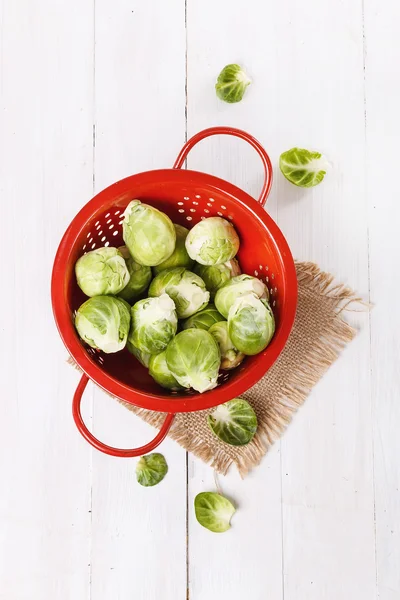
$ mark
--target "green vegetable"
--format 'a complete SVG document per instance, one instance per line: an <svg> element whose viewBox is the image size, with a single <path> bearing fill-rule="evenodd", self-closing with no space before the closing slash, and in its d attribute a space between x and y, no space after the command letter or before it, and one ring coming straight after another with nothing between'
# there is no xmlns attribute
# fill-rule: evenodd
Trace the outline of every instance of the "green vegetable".
<svg viewBox="0 0 400 600"><path fill-rule="evenodd" d="M89 252L79 258L75 265L75 272L78 284L81 289L87 296L91 297L100 295L117 294L126 286L129 281L129 273L123 257L117 248L109 247L103 247Z"/></svg>
<svg viewBox="0 0 400 600"><path fill-rule="evenodd" d="M204 280L206 287L210 294L211 299L213 299L217 290L233 277L241 274L240 266L237 260L233 258L225 263L210 266L206 265L197 264L194 271L197 274Z"/></svg>
<svg viewBox="0 0 400 600"><path fill-rule="evenodd" d="M154 453L141 457L139 460L136 467L136 475L138 483L144 487L148 487L156 485L162 481L167 473L168 469L168 466L163 455L159 453Z"/></svg>
<svg viewBox="0 0 400 600"><path fill-rule="evenodd" d="M167 294L163 294L157 298L148 298L137 302L131 309L131 327L129 335L129 340L131 344L143 352L151 354L157 354L165 350L168 344L174 336L177 330L177 317L173 300Z"/></svg>
<svg viewBox="0 0 400 600"><path fill-rule="evenodd" d="M237 253L240 245L239 238L232 224L228 221L220 217L211 217L198 222L190 231L186 239L186 248L189 255L192 259L203 265L214 265L230 261Z"/></svg>
<svg viewBox="0 0 400 600"><path fill-rule="evenodd" d="M126 346L127 350L145 367L148 368L149 366L150 359L152 355L149 353L144 352L135 347L128 337Z"/></svg>
<svg viewBox="0 0 400 600"><path fill-rule="evenodd" d="M141 265L132 258L126 246L123 246L118 249L124 258L129 274L130 278L127 284L118 295L120 297L129 302L135 299L145 292L150 283L152 276L152 272L150 267Z"/></svg>
<svg viewBox="0 0 400 600"><path fill-rule="evenodd" d="M297 186L304 187L312 187L318 185L324 178L329 164L325 157L318 152L308 150L299 148L293 148L281 154L279 163L280 169L286 179Z"/></svg>
<svg viewBox="0 0 400 600"><path fill-rule="evenodd" d="M267 347L273 336L275 329L275 323L272 311L268 303L264 300L260 300L255 294L250 293L238 298L233 304L229 312L228 321L228 332L234 346L241 352L247 355L256 355Z"/></svg>
<svg viewBox="0 0 400 600"><path fill-rule="evenodd" d="M247 87L251 82L247 75L240 65L234 64L228 64L221 72L218 77L217 82L215 87L218 98L226 102L231 103L241 102Z"/></svg>
<svg viewBox="0 0 400 600"><path fill-rule="evenodd" d="M130 253L135 261L142 265L149 266L154 266L158 265L170 257L175 249L176 237L175 229L172 222L169 217L155 208L147 204L143 204L138 200L133 200L128 205L124 213L123 228L123 239Z"/></svg>
<svg viewBox="0 0 400 600"><path fill-rule="evenodd" d="M198 494L195 498L194 503L196 519L202 526L213 532L219 533L227 531L230 527L230 521L236 510L232 503L220 494L211 492L204 492Z"/></svg>
<svg viewBox="0 0 400 600"><path fill-rule="evenodd" d="M166 352L164 351L157 355L150 356L149 367L149 373L158 384L164 388L176 391L182 389L182 388L172 374L168 367L166 360Z"/></svg>
<svg viewBox="0 0 400 600"><path fill-rule="evenodd" d="M153 267L153 273L155 275L168 268L183 267L190 270L194 266L194 262L188 255L185 245L185 241L189 230L181 225L174 224L176 235L176 242L175 249L171 256L157 266Z"/></svg>
<svg viewBox="0 0 400 600"><path fill-rule="evenodd" d="M221 357L221 362L220 369L229 370L236 368L242 362L245 357L243 353L239 352L232 342L228 332L228 325L227 321L222 321L216 323L210 327L209 332L215 339L219 346Z"/></svg>
<svg viewBox="0 0 400 600"><path fill-rule="evenodd" d="M190 317L182 322L182 329L198 328L202 329L207 330L214 324L224 320L224 317L218 312L213 304L208 304L205 308Z"/></svg>
<svg viewBox="0 0 400 600"><path fill-rule="evenodd" d="M220 355L218 346L213 337L206 331L202 329L187 329L177 334L175 338L169 344L166 351L166 359L168 367L173 375L182 387L187 388L192 388L201 393L212 389L216 387L220 363Z"/></svg>
<svg viewBox="0 0 400 600"><path fill-rule="evenodd" d="M75 326L80 337L93 348L102 350L106 353L112 353L120 351L125 347L129 330L130 322L130 317L129 308L123 300L109 296L98 296L90 298L80 306L76 313L75 320Z"/></svg>
<svg viewBox="0 0 400 600"><path fill-rule="evenodd" d="M149 297L157 297L166 292L175 302L178 318L183 319L188 318L196 312L203 309L207 305L210 295L206 289L203 280L195 274L181 267L171 269L167 269L158 274L153 280L149 289Z"/></svg>
<svg viewBox="0 0 400 600"><path fill-rule="evenodd" d="M214 300L217 310L226 318L228 318L229 311L235 300L244 294L253 293L259 298L267 300L269 299L269 294L268 289L264 283L255 277L243 274L232 278L221 288L217 292Z"/></svg>
<svg viewBox="0 0 400 600"><path fill-rule="evenodd" d="M251 441L255 434L257 429L257 418L254 411L247 401L241 398L236 398L217 407L212 414L208 416L207 421L209 426L213 432L219 439L228 444L235 446L242 446L247 444Z"/></svg>

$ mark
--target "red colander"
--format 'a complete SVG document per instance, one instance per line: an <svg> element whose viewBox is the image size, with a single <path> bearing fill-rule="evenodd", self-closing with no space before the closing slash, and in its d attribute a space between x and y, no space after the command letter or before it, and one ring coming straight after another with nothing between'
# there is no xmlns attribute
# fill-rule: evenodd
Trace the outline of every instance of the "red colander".
<svg viewBox="0 0 400 600"><path fill-rule="evenodd" d="M68 351L83 373L73 398L73 416L79 431L92 446L107 454L120 457L130 457L142 455L154 449L167 435L176 413L209 409L242 394L262 378L278 357L288 338L294 322L297 300L297 282L294 262L286 240L275 223L263 208L272 185L272 168L269 156L257 140L241 130L224 127L215 127L200 132L185 144L172 169L154 170L130 176L108 187L89 201L75 217L62 238L54 261L51 292L54 316L61 337ZM270 344L261 354L249 357L235 370L223 373L216 388L203 394L194 392L174 393L164 390L154 382L146 370L127 350L114 354L107 354L91 349L81 342L74 327L74 312L85 299L75 280L74 266L78 258L86 252L97 247L122 245L122 213L131 199L139 199L166 213L174 222L190 228L202 219L213 216L222 216L233 223L240 237L240 248L238 257L243 273L252 274L264 281L269 287L271 304L276 320L276 332ZM81 416L81 398L89 379L113 396L138 407L166 413L166 417L157 435L150 443L136 449L117 449L102 443L88 430ZM202 139L215 134L228 134L244 139L258 152L264 166L265 178L260 196L257 201L237 187L221 179L199 172L181 169L189 151Z"/></svg>

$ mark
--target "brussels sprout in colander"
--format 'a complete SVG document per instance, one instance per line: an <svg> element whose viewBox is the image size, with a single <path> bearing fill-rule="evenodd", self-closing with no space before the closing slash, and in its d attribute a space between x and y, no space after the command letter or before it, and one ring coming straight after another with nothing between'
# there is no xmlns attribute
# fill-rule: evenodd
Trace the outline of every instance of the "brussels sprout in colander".
<svg viewBox="0 0 400 600"><path fill-rule="evenodd" d="M149 298L136 302L131 309L131 326L129 334L129 341L134 347L147 354L157 354L165 350L167 346L174 336L177 330L177 317L173 300L167 294L163 294L157 298Z"/></svg>
<svg viewBox="0 0 400 600"><path fill-rule="evenodd" d="M98 296L90 298L79 307L75 316L75 326L80 337L93 348L101 350L106 353L114 353L120 351L125 347L130 325L130 314L128 305L122 300L111 296Z"/></svg>
<svg viewBox="0 0 400 600"><path fill-rule="evenodd" d="M206 306L209 301L210 294L206 289L203 281L199 276L181 267L171 269L167 269L158 274L153 280L149 288L149 297L156 297L166 293L172 298L175 303L178 318L184 319L189 317Z"/></svg>
<svg viewBox="0 0 400 600"><path fill-rule="evenodd" d="M265 300L260 300L254 293L250 293L237 298L230 309L228 319L228 332L234 346L241 352L246 355L254 355L259 353L267 347L273 337L275 330L275 320L271 309L269 305Z"/></svg>
<svg viewBox="0 0 400 600"><path fill-rule="evenodd" d="M131 302L145 292L149 285L152 277L152 272L150 267L141 265L132 258L126 246L121 246L119 250L125 261L130 277L127 284L118 294L118 296L129 302Z"/></svg>
<svg viewBox="0 0 400 600"><path fill-rule="evenodd" d="M166 351L166 359L169 370L183 388L192 388L201 393L212 389L216 387L220 363L220 354L218 346L213 337L206 331L202 329L187 329L177 334L169 344Z"/></svg>
<svg viewBox="0 0 400 600"><path fill-rule="evenodd" d="M190 257L197 262L203 265L215 265L226 262L234 258L239 249L240 242L236 231L230 222L220 217L210 217L199 222L190 230L186 240L186 248Z"/></svg>
<svg viewBox="0 0 400 600"><path fill-rule="evenodd" d="M197 264L193 271L200 276L205 283L207 289L210 293L211 300L215 297L216 292L233 277L240 275L241 271L238 261L234 258L229 261L216 265L209 266Z"/></svg>
<svg viewBox="0 0 400 600"><path fill-rule="evenodd" d="M229 311L235 300L239 297L249 293L253 293L259 298L267 300L269 299L269 294L268 289L264 283L257 278L249 275L244 274L232 278L217 291L214 301L217 309L225 318L228 318Z"/></svg>
<svg viewBox="0 0 400 600"><path fill-rule="evenodd" d="M229 335L227 321L222 321L216 323L210 327L209 332L215 339L219 346L221 357L221 369L228 370L234 369L241 364L245 357L246 356L235 347Z"/></svg>
<svg viewBox="0 0 400 600"><path fill-rule="evenodd" d="M225 318L218 312L213 304L208 304L205 308L201 310L182 322L182 329L198 328L206 330L209 330L212 325L221 321Z"/></svg>
<svg viewBox="0 0 400 600"><path fill-rule="evenodd" d="M171 256L174 251L176 242L176 234L174 226L168 216L152 206L142 203L138 200L133 200L128 205L124 212L123 229L123 239L130 253L135 261L142 265L149 266L157 266Z"/></svg>
<svg viewBox="0 0 400 600"><path fill-rule="evenodd" d="M171 390L176 391L182 389L182 387L175 378L168 367L166 360L166 352L164 351L159 354L150 356L149 365L149 373L158 384L163 387Z"/></svg>
<svg viewBox="0 0 400 600"><path fill-rule="evenodd" d="M136 347L128 337L126 345L127 350L145 367L148 368L149 366L150 359L152 355L150 353L144 352L140 350Z"/></svg>
<svg viewBox="0 0 400 600"><path fill-rule="evenodd" d="M160 264L153 267L153 272L155 276L162 271L169 268L183 267L190 270L194 266L194 261L189 256L186 249L185 242L189 230L186 228L178 224L174 224L176 235L176 242L175 249L171 256Z"/></svg>
<svg viewBox="0 0 400 600"><path fill-rule="evenodd" d="M80 257L75 265L75 272L78 285L85 294L90 297L101 295L118 294L128 284L130 277L129 272L123 257L117 248L109 247L103 247L91 251Z"/></svg>

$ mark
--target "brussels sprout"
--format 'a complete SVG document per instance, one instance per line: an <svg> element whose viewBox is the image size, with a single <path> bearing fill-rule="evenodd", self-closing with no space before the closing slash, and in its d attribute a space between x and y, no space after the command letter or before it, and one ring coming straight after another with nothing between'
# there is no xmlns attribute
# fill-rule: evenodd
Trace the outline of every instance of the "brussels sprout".
<svg viewBox="0 0 400 600"><path fill-rule="evenodd" d="M127 350L145 367L148 368L149 366L150 359L152 355L149 353L144 352L135 347L128 337L126 346Z"/></svg>
<svg viewBox="0 0 400 600"><path fill-rule="evenodd" d="M93 348L101 350L106 353L112 353L120 351L125 347L129 330L130 322L130 316L129 309L123 300L109 296L98 296L90 298L80 306L75 315L75 326L80 337Z"/></svg>
<svg viewBox="0 0 400 600"><path fill-rule="evenodd" d="M156 485L163 480L168 470L168 466L163 455L159 453L153 453L142 457L139 460L136 467L136 475L138 483L144 487L148 487Z"/></svg>
<svg viewBox="0 0 400 600"><path fill-rule="evenodd" d="M325 157L318 152L308 150L295 147L281 154L279 163L280 169L285 178L296 186L303 187L312 187L317 185L322 182L329 166L329 164Z"/></svg>
<svg viewBox="0 0 400 600"><path fill-rule="evenodd" d="M182 388L177 381L170 371L167 364L166 359L166 352L164 351L159 354L151 356L149 363L149 373L158 384L164 388L176 391L182 389Z"/></svg>
<svg viewBox="0 0 400 600"><path fill-rule="evenodd" d="M218 290L214 299L217 310L226 318L228 318L229 311L235 300L244 294L253 293L259 298L267 300L269 299L269 294L268 289L264 283L255 277L243 274L232 278Z"/></svg>
<svg viewBox="0 0 400 600"><path fill-rule="evenodd" d="M190 230L186 240L186 248L190 257L202 265L215 265L220 263L224 263L232 259L237 253L240 245L239 238L232 224L228 221L219 217L210 217L199 222Z"/></svg>
<svg viewBox="0 0 400 600"><path fill-rule="evenodd" d="M136 302L131 309L131 327L129 335L129 342L134 346L143 352L151 354L157 354L165 350L168 344L174 336L177 330L177 317L173 300L167 294L163 294L157 298L149 298Z"/></svg>
<svg viewBox="0 0 400 600"><path fill-rule="evenodd" d="M245 357L245 355L237 350L230 339L228 331L228 323L225 321L221 321L216 323L210 327L209 332L215 339L219 346L221 357L221 364L220 369L229 370L236 368L242 362Z"/></svg>
<svg viewBox="0 0 400 600"><path fill-rule="evenodd" d="M150 267L141 265L132 258L126 246L121 246L119 250L125 261L129 274L130 278L127 284L118 295L120 297L129 302L130 302L142 294L148 287L152 277L152 272Z"/></svg>
<svg viewBox="0 0 400 600"><path fill-rule="evenodd" d="M109 247L102 247L89 252L79 258L75 265L75 272L78 284L81 289L87 296L91 297L99 295L117 294L126 286L129 281L129 273L123 257L117 248Z"/></svg>
<svg viewBox="0 0 400 600"><path fill-rule="evenodd" d="M186 388L192 388L201 393L216 387L220 363L220 355L218 346L213 337L206 331L202 329L187 329L177 334L175 338L169 344L166 351L166 359L168 367L173 375L182 387Z"/></svg>
<svg viewBox="0 0 400 600"><path fill-rule="evenodd" d="M209 304L202 310L196 313L189 318L182 322L182 328L184 329L197 328L207 330L214 324L224 320L224 317L218 312L213 304Z"/></svg>
<svg viewBox="0 0 400 600"><path fill-rule="evenodd" d="M173 269L167 269L158 274L153 280L149 289L149 297L156 297L166 292L172 298L175 303L178 318L183 319L189 317L206 306L209 301L210 293L206 291L204 281L195 274L186 270L182 267L178 267Z"/></svg>
<svg viewBox="0 0 400 600"><path fill-rule="evenodd" d="M236 398L219 406L208 416L207 421L209 426L213 432L221 441L234 446L240 446L248 444L255 435L257 428L257 418L254 411L247 401L241 398Z"/></svg>
<svg viewBox="0 0 400 600"><path fill-rule="evenodd" d="M221 72L218 77L215 87L218 98L228 103L232 103L241 102L247 87L251 82L247 75L240 65L234 64L228 64Z"/></svg>
<svg viewBox="0 0 400 600"><path fill-rule="evenodd" d="M275 329L275 323L273 314L269 305L265 300L261 300L254 294L247 294L236 299L229 312L228 321L228 329L229 335L235 347L241 352L247 355L256 355L267 347L273 336Z"/></svg>
<svg viewBox="0 0 400 600"><path fill-rule="evenodd" d="M155 275L168 268L183 267L190 270L194 264L194 261L189 256L186 249L185 242L189 230L186 228L178 224L174 224L176 235L176 242L175 249L171 256L157 266L153 267L153 273Z"/></svg>
<svg viewBox="0 0 400 600"><path fill-rule="evenodd" d="M196 519L202 526L213 532L218 533L224 532L230 529L230 521L236 510L232 503L220 494L211 492L201 492L195 498L194 503Z"/></svg>
<svg viewBox="0 0 400 600"><path fill-rule="evenodd" d="M147 204L143 204L138 200L132 200L125 210L123 224L123 239L130 253L135 261L142 265L149 266L154 266L158 265L171 256L175 248L176 238L175 229L172 222L169 217L155 208Z"/></svg>
<svg viewBox="0 0 400 600"><path fill-rule="evenodd" d="M197 264L194 271L197 274L204 280L206 287L210 294L211 299L213 299L217 290L233 277L240 275L241 271L238 261L234 258L229 261L216 265L212 265L212 266Z"/></svg>

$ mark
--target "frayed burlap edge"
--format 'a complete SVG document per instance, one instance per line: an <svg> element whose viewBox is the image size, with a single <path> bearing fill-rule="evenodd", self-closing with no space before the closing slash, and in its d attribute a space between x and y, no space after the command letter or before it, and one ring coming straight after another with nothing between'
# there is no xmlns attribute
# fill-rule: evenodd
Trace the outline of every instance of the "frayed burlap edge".
<svg viewBox="0 0 400 600"><path fill-rule="evenodd" d="M366 305L350 288L342 284L334 284L334 276L320 270L316 264L309 262L298 262L296 266L299 289L305 289L313 295L320 295L328 301L332 317L328 319L323 332L303 354L294 367L285 371L285 380L274 391L273 404L266 401L261 410L262 418L258 415L258 432L249 445L240 448L228 446L217 439L205 429L206 417L211 411L201 411L194 413L179 413L169 433L171 438L222 474L226 474L231 465L235 463L242 478L258 464L271 446L283 433L298 409L304 402L312 389L338 357L341 351L356 336L356 330L343 320L341 313L355 303ZM159 428L166 415L135 407L124 401L116 399L122 404L152 426ZM257 411L255 406L267 391L268 372L263 379L244 395ZM68 361L79 370L71 357Z"/></svg>

